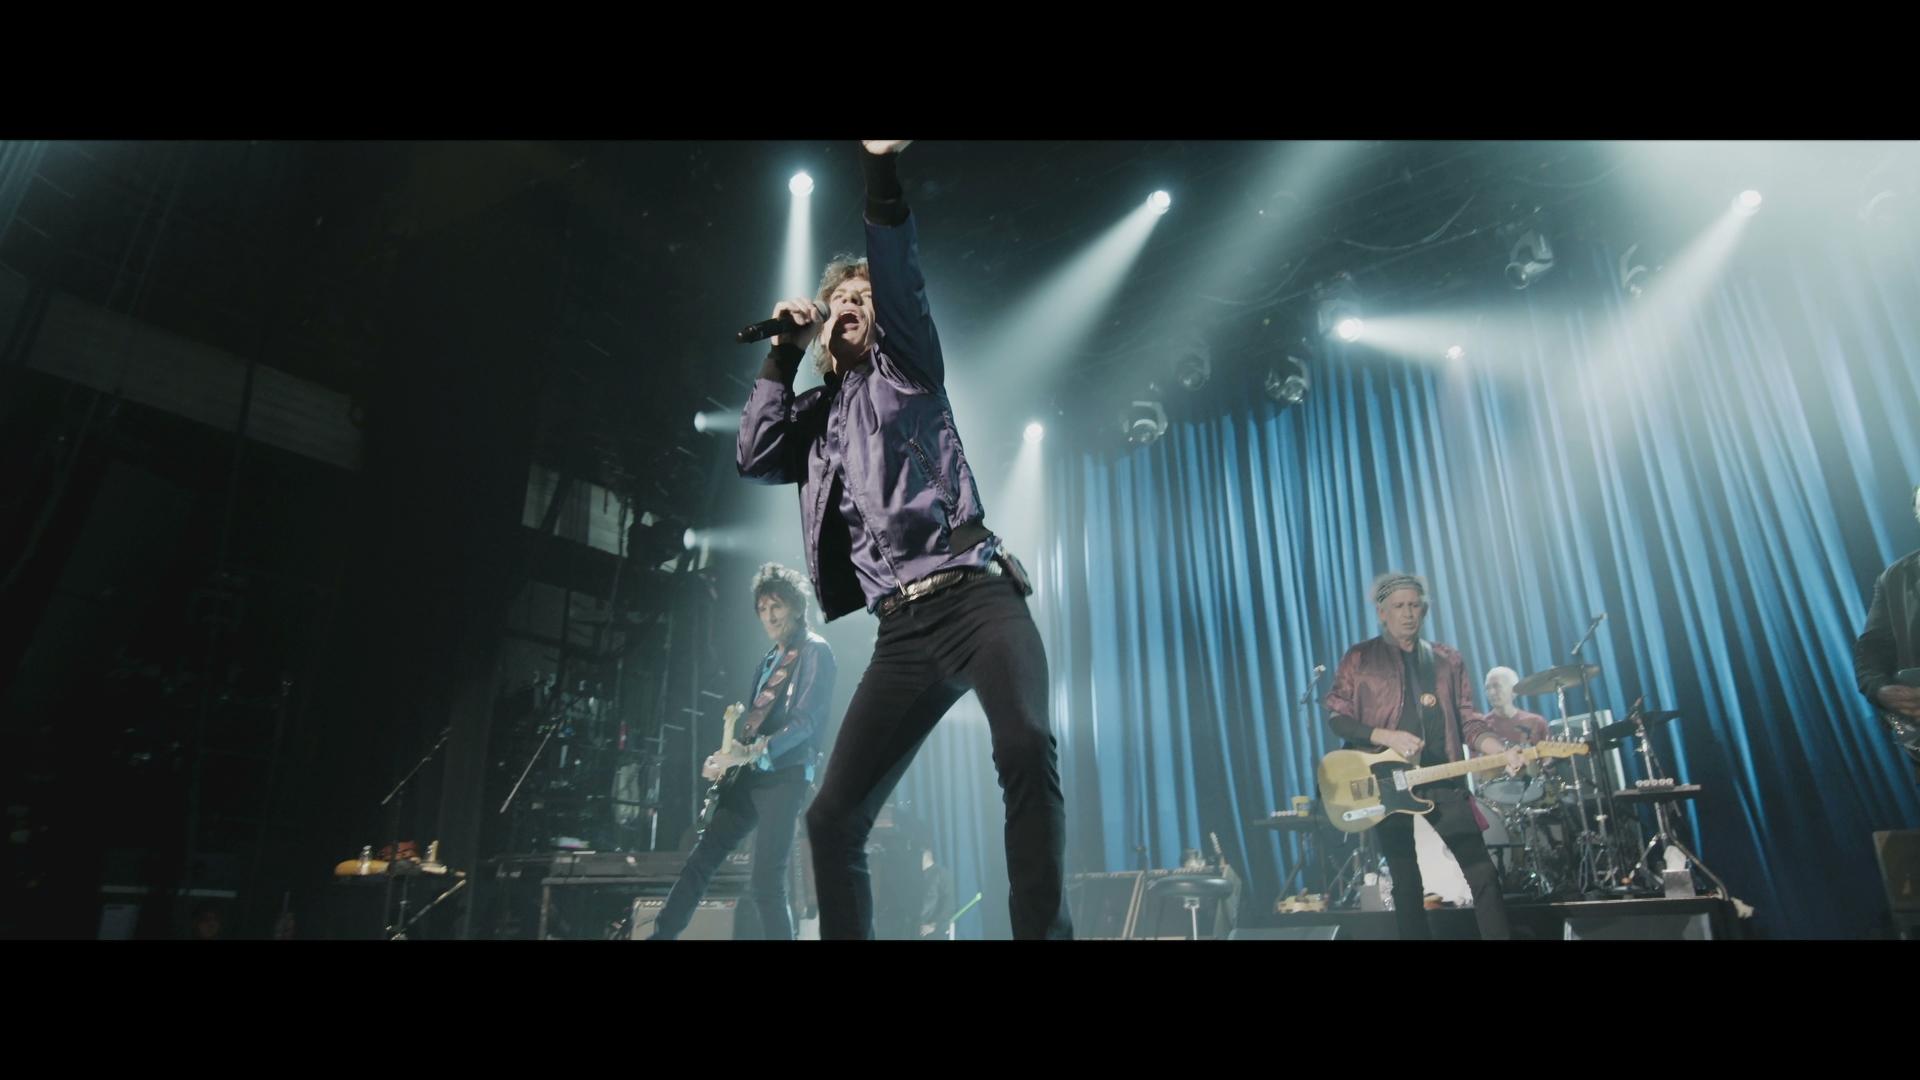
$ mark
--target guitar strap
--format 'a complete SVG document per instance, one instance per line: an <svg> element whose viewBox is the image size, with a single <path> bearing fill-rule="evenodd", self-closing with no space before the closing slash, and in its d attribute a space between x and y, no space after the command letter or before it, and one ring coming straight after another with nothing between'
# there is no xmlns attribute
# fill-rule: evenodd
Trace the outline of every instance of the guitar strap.
<svg viewBox="0 0 1920 1080"><path fill-rule="evenodd" d="M782 686L791 691L790 679L801 650L796 646L785 651L770 674L763 680L743 723L737 730L736 737L742 744L752 742L782 696Z"/></svg>
<svg viewBox="0 0 1920 1080"><path fill-rule="evenodd" d="M1409 704L1417 708L1421 723L1419 731L1423 739L1436 728L1440 729L1444 749L1445 729L1445 719L1437 693L1437 677L1430 643L1423 639L1417 642L1415 653L1415 688L1419 695L1418 700Z"/></svg>
<svg viewBox="0 0 1920 1080"><path fill-rule="evenodd" d="M782 688L791 693L790 677L800 653L799 646L782 651L777 644L762 662L761 669L764 674L759 680L752 706L743 718L744 722L735 727L734 737L741 744L752 742L759 730L783 695ZM724 774L709 787L707 807L711 807L726 778ZM707 811L703 808L701 816L704 821ZM699 833L704 836L705 828L703 824Z"/></svg>
<svg viewBox="0 0 1920 1080"><path fill-rule="evenodd" d="M1450 721L1437 692L1437 673L1429 641L1422 639L1417 644L1415 667L1416 682L1420 691L1423 722L1437 719L1439 724L1424 723L1423 733L1439 726L1442 740L1442 756L1446 756L1444 749L1448 724L1458 720ZM1487 829L1489 823L1475 800L1469 798L1465 801L1477 826L1482 832ZM1459 784L1464 792L1464 780L1458 779L1450 783ZM1463 757L1471 753L1463 744L1461 750ZM1458 737L1464 745L1464 731L1460 731Z"/></svg>
<svg viewBox="0 0 1920 1080"><path fill-rule="evenodd" d="M1446 759L1448 734L1448 710L1440 698L1438 672L1434 667L1434 650L1424 637L1413 648L1413 688L1419 692L1419 701L1409 701L1409 705L1418 708L1421 721L1421 735L1434 750L1431 759ZM1421 751L1421 760L1414 765L1425 765L1428 761L1427 751ZM1441 737L1437 742L1430 737L1433 733Z"/></svg>

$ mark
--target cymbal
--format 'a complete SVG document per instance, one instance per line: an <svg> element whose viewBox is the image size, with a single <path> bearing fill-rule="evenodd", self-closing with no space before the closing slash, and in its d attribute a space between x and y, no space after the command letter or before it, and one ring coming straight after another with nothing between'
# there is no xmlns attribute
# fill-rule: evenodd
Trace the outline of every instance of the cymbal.
<svg viewBox="0 0 1920 1080"><path fill-rule="evenodd" d="M1593 737L1596 741L1604 743L1612 740L1628 738L1635 734L1640 721L1650 725L1681 718L1683 714L1677 710L1642 712L1638 717L1633 717L1604 726L1593 733Z"/></svg>
<svg viewBox="0 0 1920 1080"><path fill-rule="evenodd" d="M334 873L336 877L370 876L387 874L389 867L388 860L372 859L365 861L356 858L343 861L337 864Z"/></svg>
<svg viewBox="0 0 1920 1080"><path fill-rule="evenodd" d="M1521 680L1514 686L1513 693L1518 696L1533 696L1551 693L1579 685L1582 681L1598 675L1602 669L1597 665L1567 664L1537 672Z"/></svg>

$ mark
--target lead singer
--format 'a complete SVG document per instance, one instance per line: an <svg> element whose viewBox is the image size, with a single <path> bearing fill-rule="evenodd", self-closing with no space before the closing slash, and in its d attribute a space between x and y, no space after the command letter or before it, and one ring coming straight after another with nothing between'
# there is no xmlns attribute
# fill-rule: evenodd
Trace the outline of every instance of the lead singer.
<svg viewBox="0 0 1920 1080"><path fill-rule="evenodd" d="M906 141L864 142L866 259L843 257L828 264L818 294L825 317L807 297L784 300L772 312L796 328L777 336L744 409L736 458L741 477L768 484L798 484L808 571L827 621L864 607L880 619L874 653L850 703L807 820L814 859L823 939L871 938L874 930L865 845L879 810L935 724L968 689L976 692L987 719L1003 798L1012 932L1019 939L1069 939L1072 927L1063 901L1064 805L1048 711L1046 656L1025 600L1032 590L1022 567L990 529L946 398L944 360L919 266L916 229L895 169ZM792 381L809 345L826 385L795 397Z"/></svg>

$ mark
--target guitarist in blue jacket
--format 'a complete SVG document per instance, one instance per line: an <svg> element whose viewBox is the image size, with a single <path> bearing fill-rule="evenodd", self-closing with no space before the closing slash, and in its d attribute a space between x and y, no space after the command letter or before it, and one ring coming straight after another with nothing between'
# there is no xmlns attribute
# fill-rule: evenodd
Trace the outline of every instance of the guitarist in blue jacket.
<svg viewBox="0 0 1920 1080"><path fill-rule="evenodd" d="M836 668L832 651L825 639L810 630L807 616L809 588L804 575L771 562L758 571L753 587L757 617L773 644L756 671L753 694L735 722L734 741L707 759L701 775L716 784L713 811L655 924L651 940L674 939L685 930L719 865L753 830L759 829L748 892L759 914L766 939L792 940L788 874L798 819L811 786L820 737L833 694Z"/></svg>

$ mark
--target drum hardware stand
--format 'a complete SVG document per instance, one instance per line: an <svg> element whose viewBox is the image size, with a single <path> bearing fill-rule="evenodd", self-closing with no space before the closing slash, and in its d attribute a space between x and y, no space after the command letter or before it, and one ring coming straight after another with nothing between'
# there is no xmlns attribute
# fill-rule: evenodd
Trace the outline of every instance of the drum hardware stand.
<svg viewBox="0 0 1920 1080"><path fill-rule="evenodd" d="M1604 890L1607 880L1593 855L1596 842L1604 846L1610 846L1606 805L1602 804L1601 812L1589 818L1581 768L1577 759L1569 762L1575 808L1579 826L1578 835L1570 838L1578 850L1578 860L1574 870L1576 887L1582 893ZM1570 740L1574 737L1565 699L1566 692L1564 686L1555 692L1563 731ZM1590 708L1579 731L1579 741L1591 743L1592 712ZM1594 787L1602 787L1596 770Z"/></svg>
<svg viewBox="0 0 1920 1080"><path fill-rule="evenodd" d="M1590 885L1603 890L1610 884L1611 871L1616 860L1612 857L1613 841L1611 827L1612 806L1606 790L1608 785L1603 778L1606 772L1604 762L1597 757L1589 764L1596 791L1601 797L1599 812L1595 816L1597 827L1593 834L1598 836L1604 856L1605 872L1595 863L1588 833L1585 800L1579 786L1579 770L1577 762L1572 765L1575 778L1576 800L1582 822L1580 884L1584 892ZM1592 746L1591 730L1596 713L1590 680L1584 665L1580 665L1581 684L1587 708L1581 736L1597 754L1598 748ZM1605 616L1604 612L1593 620L1587 631L1570 651L1569 658L1578 666L1582 650L1593 638ZM1562 690L1561 709L1565 717L1564 690Z"/></svg>
<svg viewBox="0 0 1920 1080"><path fill-rule="evenodd" d="M1713 885L1718 896L1729 900L1733 899L1721 879L1673 834L1664 802L1656 801L1653 806L1657 830L1628 879L1638 879L1644 871L1651 890L1659 892L1650 861L1656 848L1676 850L1686 863L1699 869ZM1644 768L1650 781L1669 779L1663 775L1650 738L1640 703L1636 702L1631 718L1635 724L1635 736L1639 739Z"/></svg>
<svg viewBox="0 0 1920 1080"><path fill-rule="evenodd" d="M1558 881L1545 870L1538 848L1551 847L1551 838L1534 818L1553 811L1522 805L1510 811L1502 811L1500 817L1509 835L1508 858L1512 858L1513 838L1519 840L1521 866L1524 870L1527 889L1536 899L1546 900L1557 890Z"/></svg>
<svg viewBox="0 0 1920 1080"><path fill-rule="evenodd" d="M1622 838L1616 835L1614 826L1618 819L1610 773L1607 768L1603 748L1590 742L1594 757L1590 765L1600 803L1600 812L1594 816L1599 824L1598 832L1602 845L1603 867L1593 867L1592 882L1600 891L1616 895L1630 887L1631 875L1619 875L1619 867L1624 861L1621 852ZM1587 707L1586 737L1591 739L1592 725L1599 712L1591 686L1591 673L1585 664L1580 669L1582 691ZM1577 665L1580 651L1593 637L1607 614L1603 612L1595 618L1581 641L1569 653Z"/></svg>

